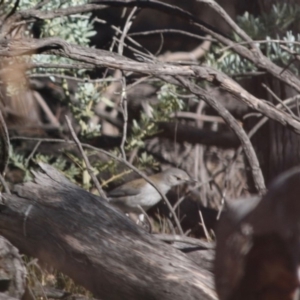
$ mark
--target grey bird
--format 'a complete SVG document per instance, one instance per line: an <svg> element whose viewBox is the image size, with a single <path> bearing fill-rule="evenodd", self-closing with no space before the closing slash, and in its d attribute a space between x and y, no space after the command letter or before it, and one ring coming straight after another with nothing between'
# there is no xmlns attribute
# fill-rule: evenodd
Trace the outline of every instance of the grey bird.
<svg viewBox="0 0 300 300"><path fill-rule="evenodd" d="M156 204L161 200L161 196L155 188L143 178L141 178L126 183L114 189L107 194L109 200L113 205L117 207L125 213L141 213L139 206L143 208L146 212L150 208ZM193 181L188 174L184 171L180 169L176 168L171 168L159 173L149 176L149 177L157 186L164 195L174 186Z"/></svg>

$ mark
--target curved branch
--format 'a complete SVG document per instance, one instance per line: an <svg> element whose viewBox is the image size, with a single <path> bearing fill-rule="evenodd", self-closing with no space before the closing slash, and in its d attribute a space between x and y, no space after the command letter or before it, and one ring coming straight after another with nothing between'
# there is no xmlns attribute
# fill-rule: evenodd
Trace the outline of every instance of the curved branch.
<svg viewBox="0 0 300 300"><path fill-rule="evenodd" d="M245 103L252 108L262 113L271 119L281 123L282 125L291 127L296 133L300 133L300 123L290 115L253 96L244 89L236 82L228 76L210 67L194 66L181 66L156 62L138 62L114 53L108 51L90 48L66 43L64 40L57 38L48 38L44 39L7 40L5 39L0 40L0 56L16 56L40 53L54 54L83 62L93 64L99 67L104 67L152 75L156 77L166 76L164 75L193 77L211 82L220 87L227 90L239 100ZM300 80L296 79L299 83L298 89L300 90Z"/></svg>
<svg viewBox="0 0 300 300"><path fill-rule="evenodd" d="M252 41L247 34L241 36L252 46L251 50L231 40L223 35L219 34L212 30L207 27L200 24L196 24L199 28L216 39L223 44L228 46L236 53L252 62L258 68L265 71L286 84L293 88L300 93L300 79L290 72L278 66L263 54L257 46L254 45L255 41ZM226 12L222 14L223 9L215 1L209 0L198 0L199 2L210 3L210 5L231 27L234 31L238 32L243 33L239 27L230 17Z"/></svg>
<svg viewBox="0 0 300 300"><path fill-rule="evenodd" d="M137 0L91 0L90 3L94 3L107 5L115 7L134 7L134 6L142 8L149 8L164 12L164 13L179 17L186 20L191 21L195 23L203 26L223 36L227 36L226 35L213 26L210 25L200 19L196 16L189 12L177 6L166 3L156 0L139 1Z"/></svg>
<svg viewBox="0 0 300 300"><path fill-rule="evenodd" d="M244 151L249 163L252 173L254 183L257 190L260 194L264 194L266 191L265 183L256 154L249 138L243 129L232 115L219 103L216 100L209 96L208 92L194 84L190 81L184 78L177 76L176 79L186 88L196 95L201 99L202 99L215 109L228 125L233 130L240 140Z"/></svg>

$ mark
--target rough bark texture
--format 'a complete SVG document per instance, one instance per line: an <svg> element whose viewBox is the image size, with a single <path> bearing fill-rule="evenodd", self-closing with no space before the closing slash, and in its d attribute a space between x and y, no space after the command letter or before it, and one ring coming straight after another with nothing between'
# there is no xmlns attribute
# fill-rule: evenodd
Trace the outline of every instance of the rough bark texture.
<svg viewBox="0 0 300 300"><path fill-rule="evenodd" d="M19 299L12 297L9 296L3 293L0 293L0 299L3 300L19 300Z"/></svg>
<svg viewBox="0 0 300 300"><path fill-rule="evenodd" d="M4 202L1 208L0 233L7 238L23 252L38 258L42 261L49 263L87 288L97 297L104 299L161 299L217 299L214 290L211 273L203 270L181 252L159 241L154 237L148 234L134 224L125 216L114 209L105 201L81 189L70 182L52 167L45 165L41 165L46 174L35 173L35 181L17 186L13 195L4 194Z"/></svg>
<svg viewBox="0 0 300 300"><path fill-rule="evenodd" d="M26 270L24 264L18 251L15 247L4 238L0 236L0 299L6 300L13 299L21 299L25 291L26 277Z"/></svg>

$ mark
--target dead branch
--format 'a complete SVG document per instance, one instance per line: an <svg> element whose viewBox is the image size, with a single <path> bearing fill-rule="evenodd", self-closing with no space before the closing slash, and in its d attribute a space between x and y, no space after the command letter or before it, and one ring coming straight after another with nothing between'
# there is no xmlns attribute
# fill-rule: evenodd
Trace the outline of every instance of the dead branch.
<svg viewBox="0 0 300 300"><path fill-rule="evenodd" d="M0 223L0 233L7 238L23 252L35 257L49 264L68 275L89 290L97 297L104 299L217 299L213 287L211 274L199 268L183 254L171 247L159 241L134 224L125 216L113 208L104 200L83 190L70 182L53 168L47 165L40 164L45 173L35 172L35 181L16 186L14 195L4 195L4 201L2 205Z"/></svg>
<svg viewBox="0 0 300 300"><path fill-rule="evenodd" d="M251 50L246 47L234 42L225 35L215 28L198 19L196 16L176 6L171 5L155 0L142 1L130 0L93 0L92 3L104 4L112 6L116 6L129 7L134 6L150 8L158 10L175 15L193 22L198 27L207 34L210 35L217 40L227 46L240 55L250 61L260 69L264 70L276 78L292 87L297 91L300 92L300 80L295 75L288 71L282 72L285 69L278 66L261 53L261 51L254 45L253 41L230 17L217 2L210 0L197 0L207 4L220 15L221 18L227 22L229 26L251 46Z"/></svg>
<svg viewBox="0 0 300 300"><path fill-rule="evenodd" d="M25 292L26 280L26 275L27 275L24 263L19 252L11 243L7 241L4 237L0 236L0 286L1 288L0 299L21 299Z"/></svg>
<svg viewBox="0 0 300 300"><path fill-rule="evenodd" d="M203 57L210 48L211 45L210 36L206 36L205 38L209 39L204 41L202 41L204 42L190 52L178 52L172 53L168 52L163 54L163 55L158 56L158 60L162 61L163 62L170 62L187 61L191 60L192 61L196 61Z"/></svg>
<svg viewBox="0 0 300 300"><path fill-rule="evenodd" d="M69 118L67 117L69 116L65 116L66 121L72 136L82 156L86 166L87 170L95 185L98 191L100 196L104 199L107 200L106 196L97 178L92 169L92 167L87 156L84 151L80 142L76 134Z"/></svg>
<svg viewBox="0 0 300 300"><path fill-rule="evenodd" d="M300 123L288 114L253 96L244 89L236 82L228 76L210 67L194 66L180 66L155 62L148 63L135 61L111 52L103 50L89 48L81 46L69 44L58 38L48 38L46 39L30 39L16 40L4 39L0 40L0 56L15 56L38 53L50 53L87 63L93 64L99 67L105 67L115 69L121 69L125 71L130 71L152 75L156 77L169 76L176 76L193 77L211 82L220 87L226 90L250 107L260 112L285 126L288 126L296 132L300 132ZM300 90L300 80L299 82L299 92Z"/></svg>
<svg viewBox="0 0 300 300"><path fill-rule="evenodd" d="M0 160L0 175L2 175L5 171L8 162L9 156L9 150L10 144L8 132L7 127L5 122L1 110L0 113L0 151L1 155Z"/></svg>
<svg viewBox="0 0 300 300"><path fill-rule="evenodd" d="M229 111L224 108L220 103L210 96L208 92L190 81L180 76L176 76L176 79L186 88L203 100L217 111L219 114L239 138L246 156L251 169L253 180L256 188L259 194L264 194L266 190L264 179L261 171L258 159L253 147L249 138L242 127L237 121L230 113ZM166 76L164 79L167 80Z"/></svg>
<svg viewBox="0 0 300 300"><path fill-rule="evenodd" d="M251 45L251 49L234 42L223 35L221 35L212 30L209 29L203 25L197 24L199 28L216 39L220 42L232 49L232 50L250 61L258 68L265 71L281 81L285 83L296 90L296 91L300 92L300 82L299 78L290 72L278 66L265 56L262 53L257 46L254 45L253 42L247 34L242 37ZM237 32L241 30L239 27L230 17L215 1L209 0L199 0L199 2L209 2L212 4L211 6L217 13L221 15L226 22Z"/></svg>

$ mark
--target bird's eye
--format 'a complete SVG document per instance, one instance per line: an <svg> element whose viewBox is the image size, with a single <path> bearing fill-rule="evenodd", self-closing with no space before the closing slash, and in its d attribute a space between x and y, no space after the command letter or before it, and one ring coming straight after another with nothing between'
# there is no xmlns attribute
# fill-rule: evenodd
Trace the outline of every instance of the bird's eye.
<svg viewBox="0 0 300 300"><path fill-rule="evenodd" d="M177 176L176 177L176 178L179 182L181 179L181 178Z"/></svg>

